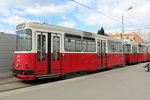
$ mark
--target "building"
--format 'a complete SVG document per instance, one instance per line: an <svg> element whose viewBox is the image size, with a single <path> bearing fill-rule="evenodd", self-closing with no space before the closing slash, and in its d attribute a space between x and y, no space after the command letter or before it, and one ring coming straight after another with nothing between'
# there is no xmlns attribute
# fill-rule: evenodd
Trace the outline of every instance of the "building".
<svg viewBox="0 0 150 100"><path fill-rule="evenodd" d="M132 41L139 43L143 43L144 42L140 37L140 36L135 33L126 33L128 34L124 34L123 37L123 38L127 40ZM108 35L109 37L120 38L120 40L122 35L120 34L116 34L114 35Z"/></svg>

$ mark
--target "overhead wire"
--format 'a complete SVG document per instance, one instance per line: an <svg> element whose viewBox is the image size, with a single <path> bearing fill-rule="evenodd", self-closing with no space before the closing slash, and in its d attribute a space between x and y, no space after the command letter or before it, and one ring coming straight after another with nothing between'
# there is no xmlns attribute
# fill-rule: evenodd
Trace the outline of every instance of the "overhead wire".
<svg viewBox="0 0 150 100"><path fill-rule="evenodd" d="M96 10L88 6L74 0L69 0L71 1L82 6L91 10L104 16L116 22L121 23L122 23L122 22L113 18L108 16L104 13Z"/></svg>
<svg viewBox="0 0 150 100"><path fill-rule="evenodd" d="M122 22L111 17L100 11L94 9L88 6L74 0L69 0L79 5L84 7L93 11L106 17L116 22L121 23L122 23ZM141 30L150 29L150 28L146 28L142 29L137 29L125 30L128 31L137 30Z"/></svg>

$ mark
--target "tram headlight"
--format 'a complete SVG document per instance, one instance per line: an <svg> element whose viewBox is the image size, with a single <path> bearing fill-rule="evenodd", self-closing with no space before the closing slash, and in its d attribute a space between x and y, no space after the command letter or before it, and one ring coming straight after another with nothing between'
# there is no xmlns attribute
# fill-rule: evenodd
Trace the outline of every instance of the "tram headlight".
<svg viewBox="0 0 150 100"><path fill-rule="evenodd" d="M19 64L16 64L17 69L19 66Z"/></svg>

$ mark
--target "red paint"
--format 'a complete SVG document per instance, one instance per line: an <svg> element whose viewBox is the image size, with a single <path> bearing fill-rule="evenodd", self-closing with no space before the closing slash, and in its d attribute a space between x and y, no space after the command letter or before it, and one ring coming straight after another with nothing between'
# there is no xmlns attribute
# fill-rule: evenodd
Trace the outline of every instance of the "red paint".
<svg viewBox="0 0 150 100"><path fill-rule="evenodd" d="M107 54L106 53L102 53L101 56L101 66L103 67L107 67Z"/></svg>
<svg viewBox="0 0 150 100"><path fill-rule="evenodd" d="M60 54L60 59L56 61L53 59L54 55L55 54L51 54L51 60L50 64L51 64L50 70L51 70L50 74L58 73L62 73L63 76L66 73L72 72L86 70L95 71L99 68L97 67L102 67L107 66L105 67L110 68L113 66L118 65L125 64L125 58L124 54L120 53L115 53L103 54L102 56L102 53L100 58L99 59L97 53L64 53ZM49 74L48 71L48 54L46 54L46 58L45 61L38 61L37 58L37 54L35 53L15 53L14 56L14 68L16 69L23 70L32 70L34 71L34 75L15 75L19 78L23 80L34 80L37 75L42 75ZM19 67L16 66L19 65ZM27 66L27 69L26 68Z"/></svg>
<svg viewBox="0 0 150 100"><path fill-rule="evenodd" d="M29 78L30 79L35 79L35 76L39 75L43 75L48 74L48 56L46 53L46 59L43 61L38 61L37 58L37 54L35 53L15 53L14 56L14 60L13 64L14 69L23 70L32 70L34 71L34 75L33 76L31 75L17 75L18 78L25 80ZM60 73L61 71L61 59L58 61L53 61L53 54L51 54L51 63L50 61L51 67L50 66L51 73L50 71L51 75L53 73Z"/></svg>
<svg viewBox="0 0 150 100"><path fill-rule="evenodd" d="M35 68L35 54L33 53L15 53L14 56L14 67L15 69L28 70L34 70ZM28 68L25 67L28 66Z"/></svg>
<svg viewBox="0 0 150 100"><path fill-rule="evenodd" d="M138 54L136 53L126 53L125 55L126 59L125 57L127 63L131 64L134 63L138 62Z"/></svg>
<svg viewBox="0 0 150 100"><path fill-rule="evenodd" d="M63 53L62 56L62 74L76 71L88 70L93 71L97 70L97 54L95 53Z"/></svg>
<svg viewBox="0 0 150 100"><path fill-rule="evenodd" d="M62 69L62 62L63 64L62 59L62 54L60 52L59 56L60 54L60 59L56 61L54 59L54 54L52 52L51 57L51 64L50 62L51 66L51 72L52 74L57 73L61 73Z"/></svg>
<svg viewBox="0 0 150 100"><path fill-rule="evenodd" d="M97 54L97 67L107 67L106 57L106 53L100 53L102 54Z"/></svg>
<svg viewBox="0 0 150 100"><path fill-rule="evenodd" d="M147 61L147 54L145 53L138 53L138 62Z"/></svg>
<svg viewBox="0 0 150 100"><path fill-rule="evenodd" d="M150 53L147 53L147 61L150 61Z"/></svg>
<svg viewBox="0 0 150 100"><path fill-rule="evenodd" d="M125 55L121 53L108 53L107 56L107 64L108 68L111 68L112 66L125 64Z"/></svg>
<svg viewBox="0 0 150 100"><path fill-rule="evenodd" d="M15 53L14 56L14 61L13 63L14 67L13 65L14 69L23 70L35 70L35 54L31 53ZM21 79L24 80L34 80L35 78L35 72L34 75L16 75L16 77Z"/></svg>
<svg viewBox="0 0 150 100"><path fill-rule="evenodd" d="M24 80L29 80L27 81L31 80L35 80L35 75L16 75L17 78Z"/></svg>

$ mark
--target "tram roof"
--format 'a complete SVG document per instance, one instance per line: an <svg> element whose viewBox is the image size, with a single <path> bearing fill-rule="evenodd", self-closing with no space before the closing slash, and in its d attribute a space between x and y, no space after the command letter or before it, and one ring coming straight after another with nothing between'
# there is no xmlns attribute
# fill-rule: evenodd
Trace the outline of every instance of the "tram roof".
<svg viewBox="0 0 150 100"><path fill-rule="evenodd" d="M98 35L94 33L84 31L73 29L60 26L53 25L40 23L36 22L28 22L20 24L17 26L24 24L25 26L25 28L34 28L46 30L52 30L66 33L70 33L76 35L83 35L89 37L101 38L109 40L117 41L121 41L123 40L114 38L101 35Z"/></svg>

